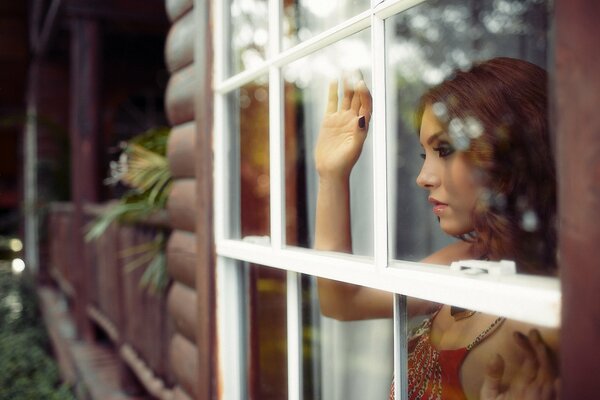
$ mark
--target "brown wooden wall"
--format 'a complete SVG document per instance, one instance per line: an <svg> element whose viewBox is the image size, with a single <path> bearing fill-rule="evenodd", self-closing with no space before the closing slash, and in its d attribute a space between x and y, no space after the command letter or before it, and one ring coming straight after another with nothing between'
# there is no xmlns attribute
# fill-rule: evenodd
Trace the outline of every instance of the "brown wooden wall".
<svg viewBox="0 0 600 400"><path fill-rule="evenodd" d="M194 66L194 41L195 33L193 0L166 0L166 8L172 25L168 33L165 50L165 61L170 74L165 103L166 111L172 130L168 145L168 158L171 172L174 180L167 207L171 223L172 231L167 248L167 265L173 283L168 294L167 307L176 328L169 346L169 362L176 382L175 397L180 399L193 398L200 398L198 379L199 350L196 332L198 323L197 318L196 265L196 230L197 214L195 160L196 138L198 134L195 122L194 96L197 85Z"/></svg>
<svg viewBox="0 0 600 400"><path fill-rule="evenodd" d="M555 92L555 116L559 193L560 237L559 250L561 266L561 279L563 299L561 341L561 399L597 399L600 392L600 382L596 377L600 364L597 348L600 337L600 304L598 290L600 283L600 266L598 251L600 236L600 116L597 109L600 104L600 23L600 3L592 0L557 0L555 6L555 66L553 88Z"/></svg>

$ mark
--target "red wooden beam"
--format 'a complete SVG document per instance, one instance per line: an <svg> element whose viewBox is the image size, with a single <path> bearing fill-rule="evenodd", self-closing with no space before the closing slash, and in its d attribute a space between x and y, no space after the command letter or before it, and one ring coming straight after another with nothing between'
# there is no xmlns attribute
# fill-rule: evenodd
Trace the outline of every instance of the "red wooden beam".
<svg viewBox="0 0 600 400"><path fill-rule="evenodd" d="M598 40L600 36L600 3L593 0L556 0L555 5L555 81L556 139L559 192L559 253L563 299L561 339L561 399L597 399L600 392L600 382L595 375L600 369L597 347L600 340L600 303L598 293L600 286L600 263L597 249L600 238L600 115L598 108L600 104L600 54Z"/></svg>
<svg viewBox="0 0 600 400"><path fill-rule="evenodd" d="M71 180L72 200L74 204L74 242L66 245L73 246L76 275L75 282L76 299L75 304L75 315L79 333L86 339L92 339L91 327L86 312L88 301L89 278L86 269L83 236L85 224L83 209L85 203L98 201L100 176L98 172L97 151L99 132L99 90L100 40L101 34L98 21L83 19L73 19L71 26L71 78L70 125L71 147Z"/></svg>

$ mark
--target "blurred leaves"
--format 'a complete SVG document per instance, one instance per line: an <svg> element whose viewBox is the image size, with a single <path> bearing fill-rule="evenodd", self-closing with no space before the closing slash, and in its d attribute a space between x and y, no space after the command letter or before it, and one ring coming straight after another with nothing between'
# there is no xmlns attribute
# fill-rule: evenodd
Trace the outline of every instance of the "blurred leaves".
<svg viewBox="0 0 600 400"><path fill-rule="evenodd" d="M58 369L49 353L49 341L43 325L34 288L28 277L12 275L7 262L6 265L0 265L0 400L16 399L31 400L43 399L56 400L73 400L74 397L68 387L60 383Z"/></svg>
<svg viewBox="0 0 600 400"><path fill-rule="evenodd" d="M86 241L96 240L102 236L113 222L133 222L141 220L157 213L165 208L171 185L171 176L166 155L167 142L170 131L168 128L156 128L143 133L122 144L122 152L118 160L110 163L111 172L105 183L110 184L122 183L129 189L117 203L111 206L88 225L85 237ZM163 233L158 233L155 239L148 243L138 246L128 253L121 256L131 258L126 264L126 269L130 271L147 264L146 269L139 284L154 292L163 290L168 283L164 251L166 240Z"/></svg>

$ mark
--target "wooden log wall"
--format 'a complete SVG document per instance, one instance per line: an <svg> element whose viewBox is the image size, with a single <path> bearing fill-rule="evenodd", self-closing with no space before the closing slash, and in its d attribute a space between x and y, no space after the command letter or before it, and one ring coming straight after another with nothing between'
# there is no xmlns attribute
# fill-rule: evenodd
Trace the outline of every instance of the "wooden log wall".
<svg viewBox="0 0 600 400"><path fill-rule="evenodd" d="M138 256L132 255L124 256L128 251L149 243L155 239L159 227L134 225L121 225L115 235L118 241L117 253L119 254L120 281L122 286L122 309L126 312L122 321L121 330L123 338L122 343L130 347L128 353L134 352L141 361L133 364L143 362L147 369L155 376L154 381L159 382L166 389L172 387L172 373L166 362L169 352L169 341L173 332L171 320L167 313L167 299L163 293L155 293L145 288L140 287L140 281L149 261L135 268L135 263Z"/></svg>
<svg viewBox="0 0 600 400"><path fill-rule="evenodd" d="M195 141L197 134L194 110L194 101L196 82L194 63L194 16L192 0L166 0L166 9L172 24L167 38L165 52L166 64L171 75L167 88L165 104L167 116L172 127L168 145L168 158L171 172L174 179L167 207L172 230L167 247L167 262L169 273L173 281L168 295L167 308L176 328L169 347L169 360L176 384L173 392L176 399L198 399L198 350L196 337L197 319L197 298L195 281L196 257L196 237L195 233L196 221Z"/></svg>

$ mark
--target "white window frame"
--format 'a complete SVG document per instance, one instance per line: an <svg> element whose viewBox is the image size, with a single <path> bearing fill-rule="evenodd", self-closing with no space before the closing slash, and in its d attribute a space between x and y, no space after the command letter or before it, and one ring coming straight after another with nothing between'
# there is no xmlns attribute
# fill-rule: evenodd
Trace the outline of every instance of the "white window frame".
<svg viewBox="0 0 600 400"><path fill-rule="evenodd" d="M227 35L229 1L214 0L213 4L214 50L214 177L214 226L217 260L219 371L223 399L244 400L245 364L243 360L243 329L240 325L240 317L243 313L239 296L240 261L287 270L288 334L288 395L290 400L301 400L302 377L301 354L300 274L329 278L395 293L394 310L395 331L394 350L397 398L404 398L406 381L406 296L459 306L547 327L558 327L560 322L561 294L559 280L555 278L515 275L469 274L434 265L389 259L388 242L386 123L386 77L384 20L427 0L372 0L371 8L289 49L281 50L281 27L282 13L280 0L269 0L269 47L266 59L261 65L229 77L225 76L229 42ZM372 61L373 130L374 258L289 247L285 246L285 211L283 93L282 67L366 28L371 30ZM231 193L230 178L237 175L230 173L231 164L227 156L231 136L227 129L227 94L265 75L269 78L270 217L271 237L267 242L229 239L233 234L227 230L234 218L239 218L239 193Z"/></svg>

